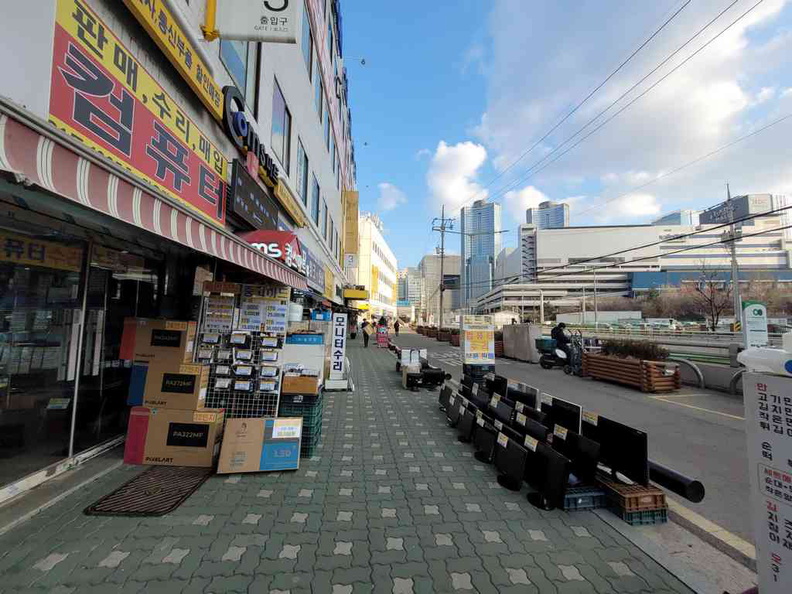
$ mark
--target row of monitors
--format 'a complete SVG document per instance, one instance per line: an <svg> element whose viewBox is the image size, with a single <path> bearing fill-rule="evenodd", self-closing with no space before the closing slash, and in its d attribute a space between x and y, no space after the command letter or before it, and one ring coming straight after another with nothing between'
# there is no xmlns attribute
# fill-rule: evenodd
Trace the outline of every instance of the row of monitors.
<svg viewBox="0 0 792 594"><path fill-rule="evenodd" d="M646 433L608 418L590 413L584 414L581 406L563 399L539 393L537 389L527 385L510 382L501 376L490 375L482 386L474 383L464 376L459 393L480 410L491 409L495 420L521 433L531 419L531 425L540 424L550 431L559 426L574 434L580 435L600 445L598 462L634 482L645 485L649 485L648 450L648 441Z"/></svg>

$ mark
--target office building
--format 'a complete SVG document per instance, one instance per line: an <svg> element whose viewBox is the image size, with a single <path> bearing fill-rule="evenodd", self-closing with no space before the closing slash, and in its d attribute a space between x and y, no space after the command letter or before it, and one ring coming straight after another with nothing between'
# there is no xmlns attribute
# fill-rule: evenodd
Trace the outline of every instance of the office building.
<svg viewBox="0 0 792 594"><path fill-rule="evenodd" d="M570 208L568 204L549 201L544 201L537 207L526 209L526 223L534 225L539 229L548 229L569 227L570 221Z"/></svg>
<svg viewBox="0 0 792 594"><path fill-rule="evenodd" d="M659 226L676 225L694 226L699 224L699 211L688 209L680 209L664 215L653 221L651 224Z"/></svg>
<svg viewBox="0 0 792 594"><path fill-rule="evenodd" d="M461 253L462 267L460 272L461 292L461 306L464 307L479 296L487 292L494 286L496 258L501 251L501 205L478 199L472 206L462 208L460 213Z"/></svg>
<svg viewBox="0 0 792 594"><path fill-rule="evenodd" d="M382 234L383 226L381 221L377 215L370 213L361 213L359 221L359 264L357 284L365 287L369 292L368 306L370 313L378 318L383 314L395 319L397 312L398 290L398 265L396 257Z"/></svg>
<svg viewBox="0 0 792 594"><path fill-rule="evenodd" d="M121 358L121 338L125 316L196 321L205 280L256 284L290 292L303 306L343 304L348 278L342 263L357 252L357 236L344 222L357 218L354 153L338 0L299 2L294 23L296 44L199 39L206 3L199 1L40 0L4 4L0 92L0 258L3 348L0 393L0 502L122 442L133 361ZM267 235L266 241L247 242L245 232Z"/></svg>
<svg viewBox="0 0 792 594"><path fill-rule="evenodd" d="M408 267L399 271L398 276L399 287L398 296L399 300L415 306L416 310L421 310L422 301L422 278L419 269L415 267Z"/></svg>
<svg viewBox="0 0 792 594"><path fill-rule="evenodd" d="M439 324L440 302L440 278L441 258L439 254L430 254L423 257L418 266L418 270L421 276L422 295L421 300L422 305L417 317L427 323ZM447 254L444 259L443 266L443 276L445 280L445 288L443 299L444 325L448 325L450 321L450 313L460 308L460 277L461 255Z"/></svg>

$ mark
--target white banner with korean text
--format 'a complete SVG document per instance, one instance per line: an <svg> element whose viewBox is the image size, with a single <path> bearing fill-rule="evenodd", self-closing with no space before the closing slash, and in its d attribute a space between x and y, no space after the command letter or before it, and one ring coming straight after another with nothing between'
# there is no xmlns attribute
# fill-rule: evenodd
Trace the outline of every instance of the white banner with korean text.
<svg viewBox="0 0 792 594"><path fill-rule="evenodd" d="M303 3L297 0L221 0L217 5L216 21L215 25L220 38L237 40L285 43L296 43L299 22L298 9Z"/></svg>
<svg viewBox="0 0 792 594"><path fill-rule="evenodd" d="M332 338L330 368L330 374L329 379L334 380L343 380L345 369L345 353L347 337L347 313L334 313L332 319Z"/></svg>

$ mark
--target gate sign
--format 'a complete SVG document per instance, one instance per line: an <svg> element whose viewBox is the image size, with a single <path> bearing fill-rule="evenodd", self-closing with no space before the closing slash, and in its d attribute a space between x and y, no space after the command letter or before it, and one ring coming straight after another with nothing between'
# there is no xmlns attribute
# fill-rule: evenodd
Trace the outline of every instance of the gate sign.
<svg viewBox="0 0 792 594"><path fill-rule="evenodd" d="M120 165L219 226L225 223L227 162L222 153L180 107L179 102L169 95L83 0L58 0L53 50L49 120L57 127ZM158 213L140 212L141 220L154 219L154 227L169 225L171 221L158 221ZM78 175L77 192L82 201L84 192L96 191L83 187L82 178ZM119 210L124 197L117 196Z"/></svg>
<svg viewBox="0 0 792 594"><path fill-rule="evenodd" d="M768 339L767 318L767 308L762 302L746 300L742 301L743 319L743 330L744 334L745 348L758 347L766 347L769 343Z"/></svg>
<svg viewBox="0 0 792 594"><path fill-rule="evenodd" d="M751 508L757 552L757 570L759 581L759 591L763 594L786 594L792 591L792 378L750 372L743 375L746 414L747 454L751 487Z"/></svg>
<svg viewBox="0 0 792 594"><path fill-rule="evenodd" d="M329 379L334 380L343 380L345 367L345 354L347 330L347 313L334 313L332 321L332 337L331 362Z"/></svg>
<svg viewBox="0 0 792 594"><path fill-rule="evenodd" d="M464 315L463 320L463 334L462 338L463 352L463 363L477 365L491 365L495 363L494 348L494 329L492 316L486 316Z"/></svg>
<svg viewBox="0 0 792 594"><path fill-rule="evenodd" d="M216 31L220 38L248 41L289 43L296 43L298 20L297 10L303 3L299 0L236 0L219 4L215 19Z"/></svg>

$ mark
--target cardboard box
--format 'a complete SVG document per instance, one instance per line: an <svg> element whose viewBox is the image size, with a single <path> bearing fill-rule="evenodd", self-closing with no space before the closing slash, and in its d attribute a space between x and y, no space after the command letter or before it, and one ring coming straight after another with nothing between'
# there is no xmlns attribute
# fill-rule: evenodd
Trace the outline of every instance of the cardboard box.
<svg viewBox="0 0 792 594"><path fill-rule="evenodd" d="M218 474L289 470L299 468L301 438L302 434L302 418L249 418L247 419L228 419L218 465Z"/></svg>
<svg viewBox="0 0 792 594"><path fill-rule="evenodd" d="M200 411L175 410L141 407L131 408L123 462L130 464L205 467L212 467L219 454L223 432L224 410L205 409Z"/></svg>
<svg viewBox="0 0 792 594"><path fill-rule="evenodd" d="M146 319L142 318L126 318L124 322L124 329L121 343L120 358L126 360L153 362L163 365L168 364L175 365L192 362L194 353L197 328L197 322Z"/></svg>
<svg viewBox="0 0 792 594"><path fill-rule="evenodd" d="M314 376L310 376L294 375L286 373L283 377L282 382L281 392L288 394L318 394L321 383L321 378Z"/></svg>
<svg viewBox="0 0 792 594"><path fill-rule="evenodd" d="M163 365L153 362L147 365L142 401L142 405L151 408L163 408L181 410L199 410L204 408L209 381L210 367L206 365L190 364L183 364L175 366ZM139 362L136 367L140 366Z"/></svg>

